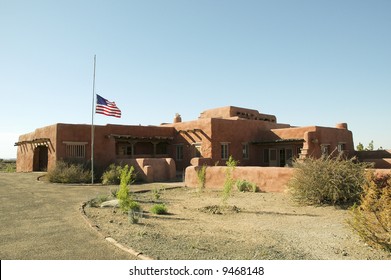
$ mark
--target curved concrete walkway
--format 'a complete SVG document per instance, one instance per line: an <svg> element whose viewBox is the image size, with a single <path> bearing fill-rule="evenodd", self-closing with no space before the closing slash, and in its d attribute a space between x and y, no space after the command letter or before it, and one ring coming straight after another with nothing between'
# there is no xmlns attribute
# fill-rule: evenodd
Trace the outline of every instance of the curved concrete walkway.
<svg viewBox="0 0 391 280"><path fill-rule="evenodd" d="M52 260L103 260L107 259L111 260L120 259L127 260L131 259L136 260L137 258L119 249L106 241L86 223L79 210L81 203L95 197L99 194L109 194L110 187L102 186L72 186L44 183L36 180L39 174L35 173L0 173L0 259L5 260L37 259Z"/></svg>

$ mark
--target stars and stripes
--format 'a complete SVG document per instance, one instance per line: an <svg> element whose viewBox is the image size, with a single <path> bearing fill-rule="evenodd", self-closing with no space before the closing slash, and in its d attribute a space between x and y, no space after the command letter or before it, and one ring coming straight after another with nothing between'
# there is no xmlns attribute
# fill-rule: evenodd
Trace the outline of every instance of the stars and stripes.
<svg viewBox="0 0 391 280"><path fill-rule="evenodd" d="M121 110L116 106L115 102L113 102L109 101L97 94L96 97L97 97L96 102L96 108L95 112L99 114L102 114L107 116L111 116L119 118L121 118Z"/></svg>

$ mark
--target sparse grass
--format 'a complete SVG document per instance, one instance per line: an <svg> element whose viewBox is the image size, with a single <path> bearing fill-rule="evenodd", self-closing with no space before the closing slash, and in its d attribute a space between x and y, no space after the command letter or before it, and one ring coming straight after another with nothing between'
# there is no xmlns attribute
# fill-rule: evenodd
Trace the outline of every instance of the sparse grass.
<svg viewBox="0 0 391 280"><path fill-rule="evenodd" d="M157 188L154 188L152 191L152 198L155 200L159 200L161 196L161 190Z"/></svg>

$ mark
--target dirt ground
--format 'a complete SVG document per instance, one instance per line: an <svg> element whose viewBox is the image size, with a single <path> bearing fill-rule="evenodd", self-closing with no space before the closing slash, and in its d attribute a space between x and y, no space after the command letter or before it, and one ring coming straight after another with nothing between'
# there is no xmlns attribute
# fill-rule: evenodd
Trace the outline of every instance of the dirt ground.
<svg viewBox="0 0 391 280"><path fill-rule="evenodd" d="M127 216L117 208L98 208L86 206L85 211L90 220L99 227L101 231L119 242L155 259L185 259L194 260L223 259L310 260L391 260L391 254L368 246L350 229L345 220L350 218L349 211L332 207L299 206L294 204L286 193L241 193L236 191L223 208L221 192L210 190L199 191L184 187L165 189L163 185L153 184L142 188L151 190L161 188L158 200L153 191L134 193L134 199L140 203L144 213L137 224L130 224ZM163 203L167 206L169 215L155 215L149 212L154 203Z"/></svg>

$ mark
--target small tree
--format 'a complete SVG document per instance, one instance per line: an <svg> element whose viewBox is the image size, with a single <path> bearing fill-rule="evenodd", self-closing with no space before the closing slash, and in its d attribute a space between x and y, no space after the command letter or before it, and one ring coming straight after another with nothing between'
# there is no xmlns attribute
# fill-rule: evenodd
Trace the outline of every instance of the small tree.
<svg viewBox="0 0 391 280"><path fill-rule="evenodd" d="M232 189L235 184L235 180L233 178L233 172L237 165L238 165L238 161L235 161L231 155L226 163L227 168L225 174L225 180L223 188L222 198L223 204L227 204L226 203L231 194Z"/></svg>
<svg viewBox="0 0 391 280"><path fill-rule="evenodd" d="M121 169L120 176L120 187L117 193L117 198L119 202L120 207L123 212L128 212L132 205L133 200L129 193L129 185L133 183L134 181L134 168L133 166L129 167L130 166L126 165Z"/></svg>
<svg viewBox="0 0 391 280"><path fill-rule="evenodd" d="M206 180L206 173L207 165L202 165L204 166L200 167L199 168L197 171L197 178L199 190L201 191L205 188Z"/></svg>

